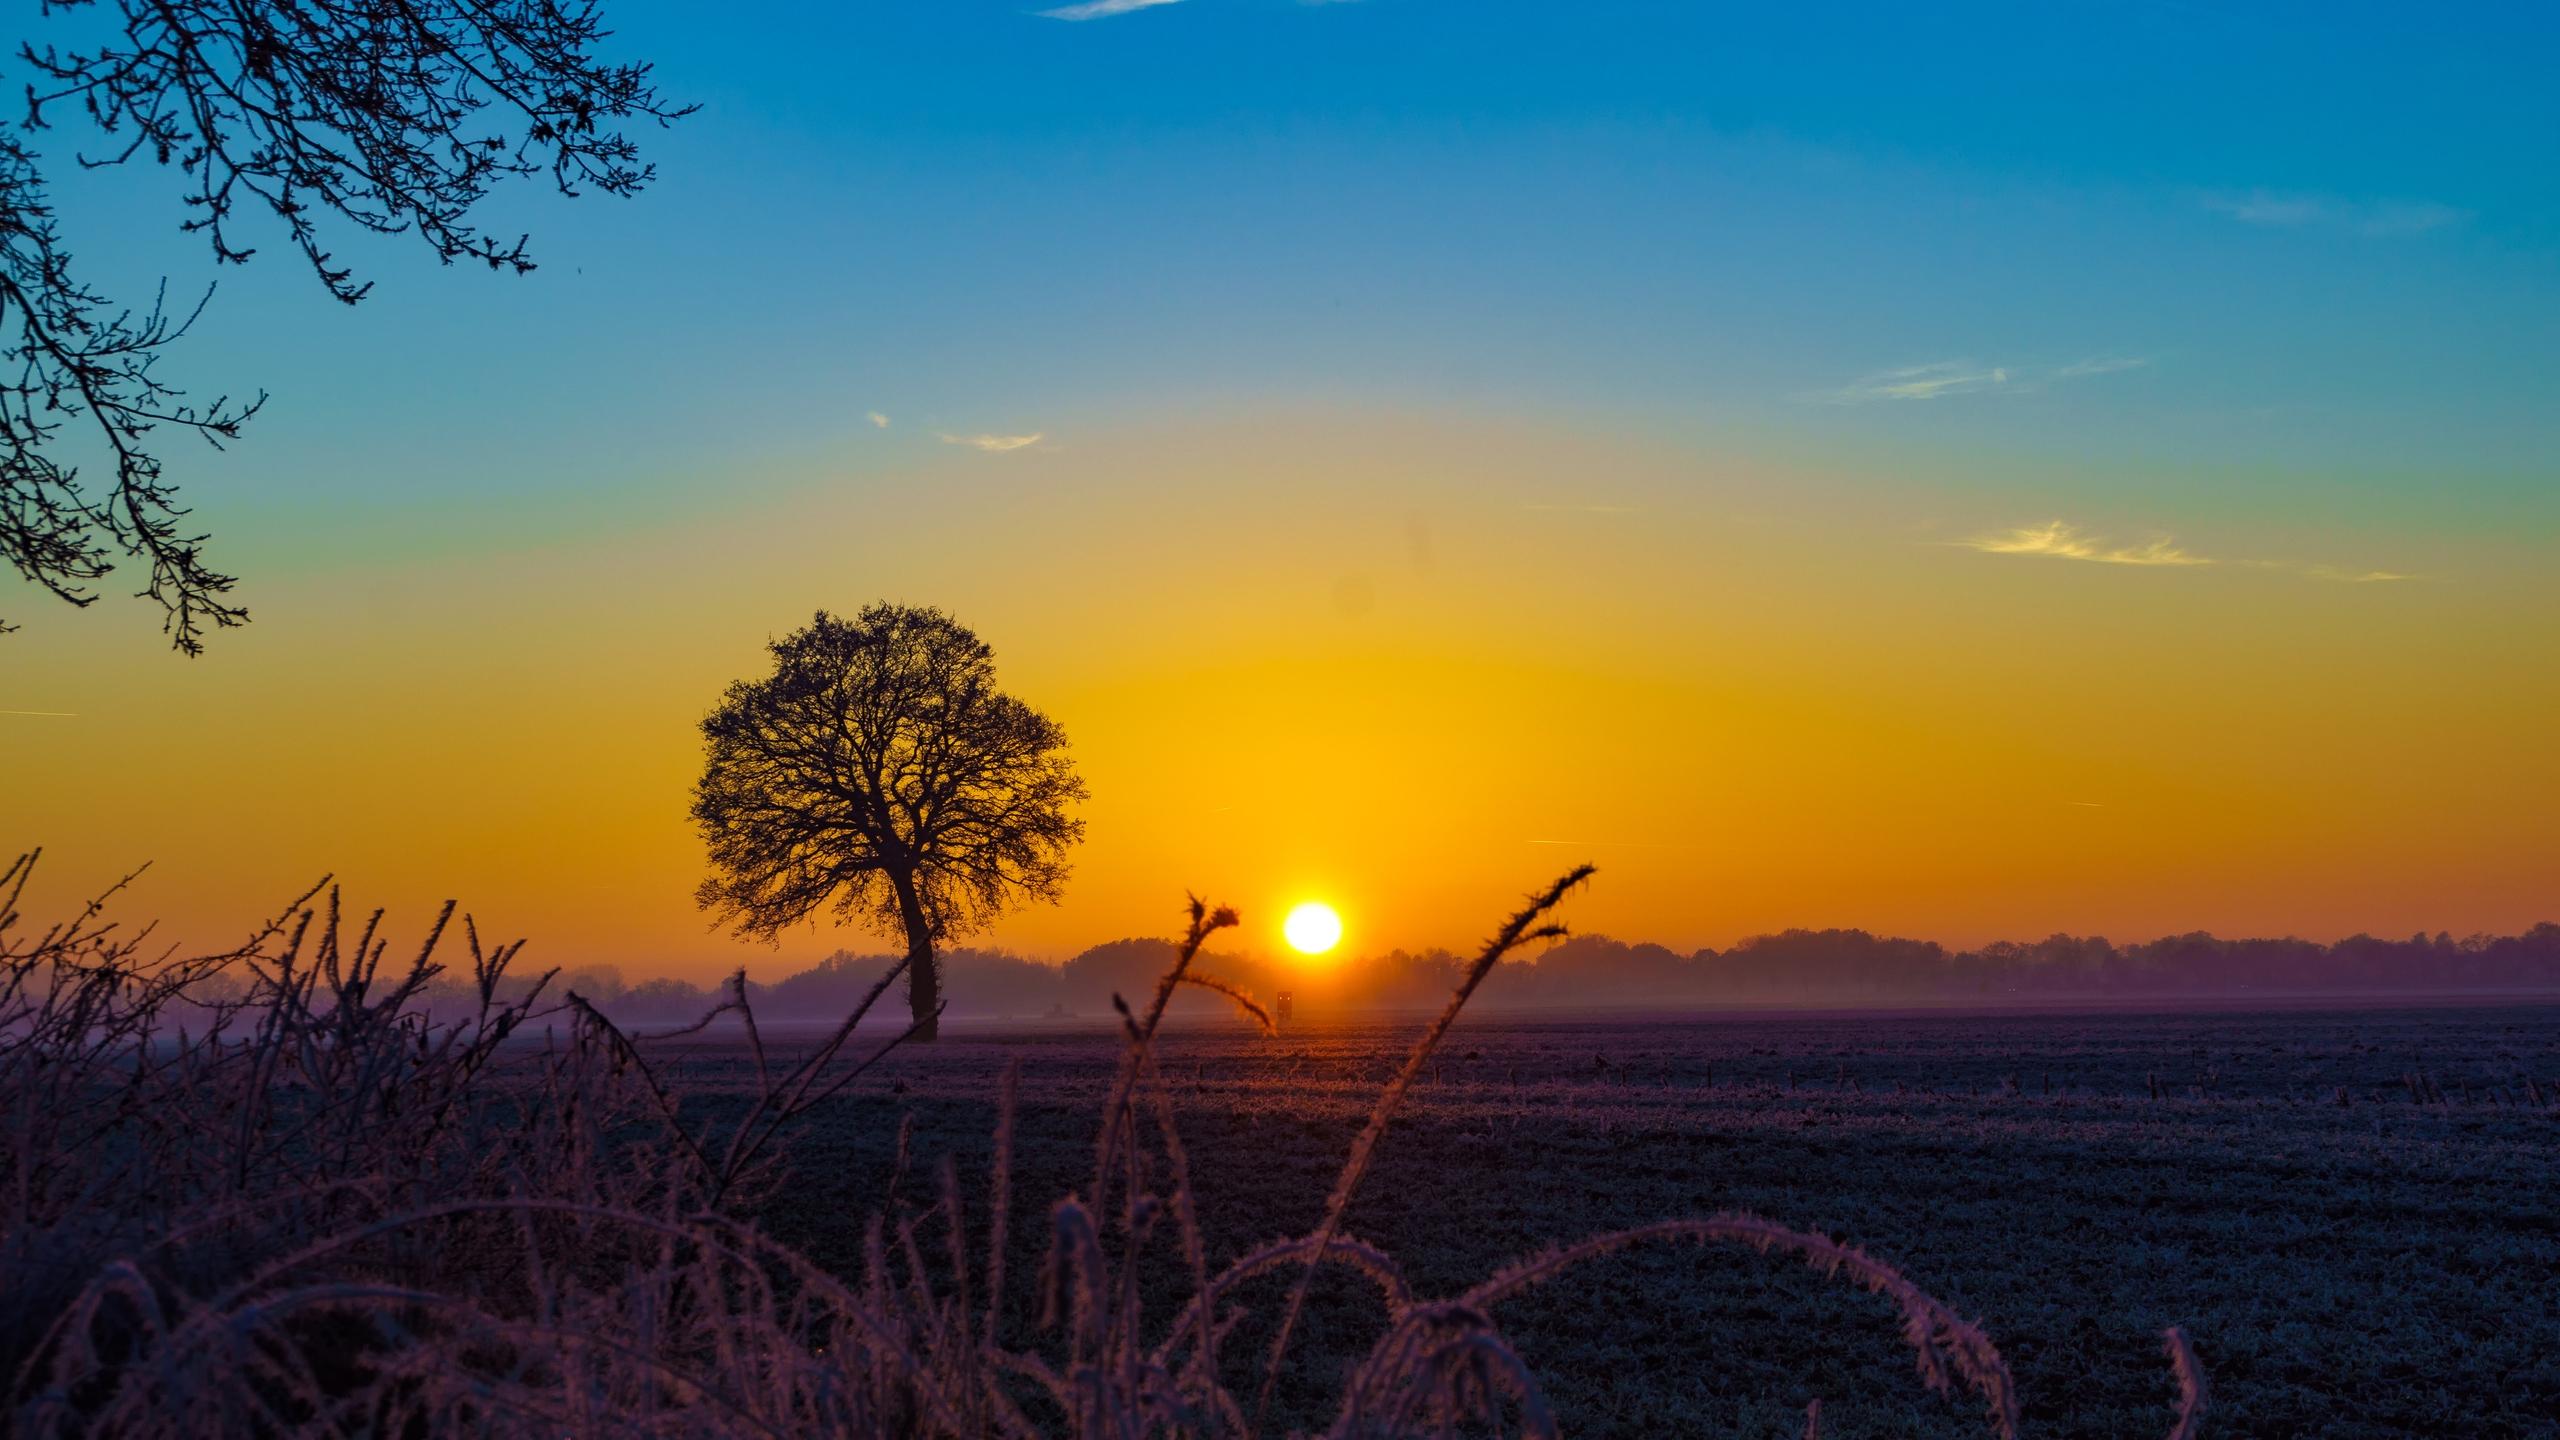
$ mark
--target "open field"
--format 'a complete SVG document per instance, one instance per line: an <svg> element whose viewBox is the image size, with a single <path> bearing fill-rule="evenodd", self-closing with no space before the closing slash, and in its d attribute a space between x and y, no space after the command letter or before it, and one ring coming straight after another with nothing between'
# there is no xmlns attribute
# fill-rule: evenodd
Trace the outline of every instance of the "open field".
<svg viewBox="0 0 2560 1440"><path fill-rule="evenodd" d="M2560 1434L2560 1132L2560 1005L2183 1014L1829 1015L1461 1022L1390 1130L1347 1228L1397 1256L1422 1294L1450 1294L1537 1246L1661 1218L1743 1208L1861 1245L1988 1326L2021 1380L2032 1434L2108 1436L2164 1433L2174 1391L2156 1339L2163 1325L2187 1326L2211 1375L2215 1436ZM1976 1404L1922 1394L1884 1303L1777 1259L1681 1247L1631 1252L1505 1306L1498 1317L1548 1387L1569 1433L1793 1435L1816 1397L1829 1436L1980 1434ZM903 1173L902 1199L921 1209L945 1154L982 1197L1000 1070L1021 1061L1014 1273L1028 1295L1047 1236L1034 1217L1090 1177L1092 1137L1118 1048L1099 1027L958 1031L933 1049L898 1050L794 1139L789 1181L765 1222L830 1266L857 1269L862 1223ZM1213 1266L1255 1242L1312 1228L1347 1145L1420 1022L1384 1020L1297 1028L1271 1041L1218 1025L1169 1031L1158 1042L1179 1103ZM1367 1347L1375 1310L1349 1283L1313 1310L1295 1398L1320 1404L1328 1361ZM715 1102L744 1053L712 1040L686 1049L685 1087Z"/></svg>

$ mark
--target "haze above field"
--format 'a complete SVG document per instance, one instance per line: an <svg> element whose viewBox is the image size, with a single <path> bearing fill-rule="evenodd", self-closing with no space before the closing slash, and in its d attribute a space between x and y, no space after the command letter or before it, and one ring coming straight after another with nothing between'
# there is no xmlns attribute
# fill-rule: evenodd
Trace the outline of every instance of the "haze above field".
<svg viewBox="0 0 2560 1440"><path fill-rule="evenodd" d="M698 6L613 2L620 47L704 112L649 142L661 179L628 204L499 195L491 230L532 229L540 271L500 277L345 237L378 291L350 312L278 251L233 270L167 378L277 396L238 447L169 456L257 620L185 663L121 597L83 613L0 594L0 726L10 838L46 845L49 903L156 860L135 907L177 938L227 943L324 871L420 924L450 894L543 962L776 978L868 936L802 932L778 953L709 933L691 898L704 853L685 815L703 712L791 626L881 597L945 607L994 645L1005 685L1063 722L1094 797L1064 904L1015 914L981 942L1058 960L1114 936L1170 932L1186 889L1239 905L1259 950L1302 899L1339 907L1349 956L1464 945L1520 891L1583 858L1604 867L1573 923L1686 951L1796 926L1854 925L1966 947L2007 935L2516 933L2553 915L2560 862L2560 433L2546 363L2560 324L2560 201L2551 17L2251 6L1970 7L1838 26L1822 15L1656 7L1187 0L1072 21L991 4L766 6L749 30ZM125 296L211 277L160 170L83 175L56 156L56 196L91 275Z"/></svg>

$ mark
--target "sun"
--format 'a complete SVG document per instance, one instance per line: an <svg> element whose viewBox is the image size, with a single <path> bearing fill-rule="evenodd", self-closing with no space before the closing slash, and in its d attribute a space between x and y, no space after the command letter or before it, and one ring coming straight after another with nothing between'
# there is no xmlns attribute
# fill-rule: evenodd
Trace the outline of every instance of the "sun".
<svg viewBox="0 0 2560 1440"><path fill-rule="evenodd" d="M1316 955L1330 951L1339 941L1342 934L1342 922L1337 912L1323 902L1308 901L1293 908L1284 919L1283 934L1290 946L1303 954Z"/></svg>

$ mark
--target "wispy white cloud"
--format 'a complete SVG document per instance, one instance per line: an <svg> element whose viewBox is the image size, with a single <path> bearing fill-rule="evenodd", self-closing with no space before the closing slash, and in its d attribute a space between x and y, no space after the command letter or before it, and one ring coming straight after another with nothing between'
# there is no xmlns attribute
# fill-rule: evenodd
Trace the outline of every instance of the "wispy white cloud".
<svg viewBox="0 0 2560 1440"><path fill-rule="evenodd" d="M2024 526L1947 543L1989 554L2063 559L2133 567L2182 568L2226 563L2250 569L2273 571L2315 581L2350 584L2374 584L2420 580L2426 578L2412 573L2283 560L2242 558L2225 562L2187 550L2165 535L2140 544L2118 543L2059 519L2038 525Z"/></svg>
<svg viewBox="0 0 2560 1440"><path fill-rule="evenodd" d="M2118 565L2148 567L2186 567L2213 564L2212 560L2183 549L2164 536L2139 545L2121 545L2087 533L2066 522L2057 519L2043 525L2022 527L1951 543L1985 553L2066 559Z"/></svg>
<svg viewBox="0 0 2560 1440"><path fill-rule="evenodd" d="M890 417L879 411L875 410L867 412L866 418L875 428L884 429L890 428L891 422Z"/></svg>
<svg viewBox="0 0 2560 1440"><path fill-rule="evenodd" d="M2209 194L2202 200L2207 209L2248 225L2288 228L2323 226L2343 228L2378 237L2415 235L2460 225L2470 218L2469 212L2433 201L2389 200L2359 202L2326 195L2261 190Z"/></svg>
<svg viewBox="0 0 2560 1440"><path fill-rule="evenodd" d="M2469 212L2435 202L2388 202L2364 208L2356 222L2358 228L2366 234L2380 236L2414 235L2461 225L2470 218Z"/></svg>
<svg viewBox="0 0 2560 1440"><path fill-rule="evenodd" d="M988 453L1003 453L1019 450L1036 444L1044 438L1042 431L1023 435L1009 435L988 433L970 434L955 434L942 431L938 438L946 444L971 448Z"/></svg>
<svg viewBox="0 0 2560 1440"><path fill-rule="evenodd" d="M2149 357L2101 354L2048 370L1956 360L1901 367L1870 374L1844 386L1807 397L1832 404L1860 404L1887 401L1928 401L1962 396L1997 394L2026 395L2042 389L2048 382L2085 379L2146 368L2152 363Z"/></svg>
<svg viewBox="0 0 2560 1440"><path fill-rule="evenodd" d="M1604 514L1613 515L1639 513L1640 507L1617 504L1571 503L1522 503L1519 508L1526 512Z"/></svg>
<svg viewBox="0 0 2560 1440"><path fill-rule="evenodd" d="M2204 200L2206 208L2246 224L2278 227L2307 225L2333 218L2335 202L2316 196L2274 193L2257 190L2245 193L2208 195Z"/></svg>
<svg viewBox="0 0 2560 1440"><path fill-rule="evenodd" d="M1851 404L1879 401L1920 401L1988 391L2007 385L2012 377L2006 367L1984 366L1965 361L1951 361L1893 369L1872 374L1823 396L1832 403Z"/></svg>
<svg viewBox="0 0 2560 1440"><path fill-rule="evenodd" d="M1179 0L1086 0L1084 2L1034 12L1041 17L1067 21L1085 21L1111 17L1161 5L1179 3Z"/></svg>
<svg viewBox="0 0 2560 1440"><path fill-rule="evenodd" d="M2148 357L2125 356L2094 356L2064 366L2054 372L2056 379L2079 379L2121 373L2148 367L2151 363Z"/></svg>

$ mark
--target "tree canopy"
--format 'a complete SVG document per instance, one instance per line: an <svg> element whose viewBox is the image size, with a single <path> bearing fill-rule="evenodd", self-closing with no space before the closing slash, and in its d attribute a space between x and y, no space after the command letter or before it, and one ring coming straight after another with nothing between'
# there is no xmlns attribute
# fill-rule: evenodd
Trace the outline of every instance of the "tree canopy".
<svg viewBox="0 0 2560 1440"><path fill-rule="evenodd" d="M364 232L417 234L440 258L518 272L534 269L525 238L484 233L472 213L498 180L547 172L561 193L633 194L653 177L617 121L675 119L689 110L661 100L644 64L605 63L596 52L607 35L593 0L403 0L399 4L315 5L276 0L47 0L47 15L94 11L86 43L20 47L28 107L16 133L0 133L0 554L33 586L79 607L123 560L147 567L143 594L160 604L174 646L198 654L206 631L245 623L247 611L228 598L236 580L212 566L157 452L156 430L190 434L218 446L236 436L266 398L191 400L152 370L203 307L167 308L165 292L146 307L120 306L79 279L54 217L33 137L64 111L84 116L108 143L74 157L84 167L150 160L184 175L185 230L206 236L219 263L245 263L255 252L242 212L278 225L332 296L354 305L371 289L326 248L330 217ZM68 453L93 455L111 472L103 484L84 481Z"/></svg>
<svg viewBox="0 0 2560 1440"><path fill-rule="evenodd" d="M708 846L712 873L697 891L698 903L741 935L768 940L824 912L908 940L909 987L916 1022L929 1035L940 996L934 946L979 930L1016 904L1058 899L1070 870L1065 857L1084 830L1069 808L1086 796L1057 722L996 687L991 647L938 609L875 603L850 620L819 611L809 626L771 643L772 673L733 684L702 724L707 759L691 812Z"/></svg>

